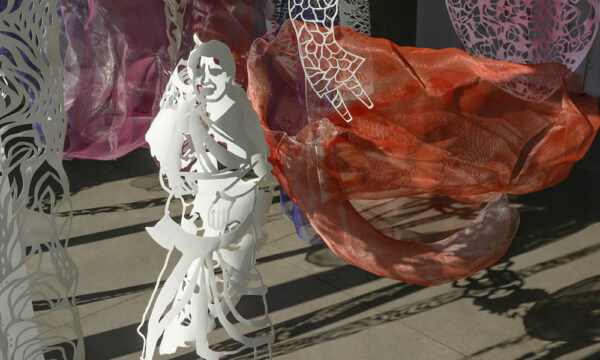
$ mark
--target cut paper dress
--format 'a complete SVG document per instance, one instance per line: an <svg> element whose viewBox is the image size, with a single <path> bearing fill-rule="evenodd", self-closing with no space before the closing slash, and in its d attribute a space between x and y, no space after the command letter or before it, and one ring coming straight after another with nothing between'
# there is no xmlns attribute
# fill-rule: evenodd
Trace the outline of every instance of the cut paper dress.
<svg viewBox="0 0 600 360"><path fill-rule="evenodd" d="M259 115L270 146L273 171L285 191L305 214L312 225L336 254L349 263L379 275L417 284L435 285L465 277L496 262L507 249L518 225L518 213L509 207L504 193L521 194L536 191L556 184L566 178L573 164L585 154L600 125L597 97L569 93L567 89L570 73L560 64L523 65L474 57L456 49L436 50L400 47L386 40L369 38L344 28L336 28L335 37L343 48L367 59L357 73L357 77L375 104L371 110L349 95L347 105L355 120L345 125L329 103L320 99L307 88L298 55L296 37L291 23L287 22L273 42L255 41L249 57L249 97ZM471 225L456 234L434 242L418 238L398 239L387 236L373 227L351 204L351 200L378 200L411 196L420 194L446 195L468 203L488 203ZM515 96L497 85L524 74L536 74L563 85L543 102L532 102Z"/></svg>

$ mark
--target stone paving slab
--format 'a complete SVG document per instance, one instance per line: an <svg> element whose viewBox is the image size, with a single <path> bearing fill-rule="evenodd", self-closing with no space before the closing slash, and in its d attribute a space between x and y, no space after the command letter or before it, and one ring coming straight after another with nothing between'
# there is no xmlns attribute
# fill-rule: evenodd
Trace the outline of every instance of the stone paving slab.
<svg viewBox="0 0 600 360"><path fill-rule="evenodd" d="M278 341L272 347L275 359L328 359L509 360L600 359L600 175L579 168L565 183L538 193L511 198L521 212L521 227L507 255L497 264L467 279L451 284L428 288L380 278L344 263L323 246L305 244L296 236L293 224L282 216L277 201L272 205L266 229L270 238L258 255L257 266L269 288L268 302ZM154 243L143 229L159 220L164 212L165 194L157 187L156 168L145 158L147 150L140 151L116 162L72 162L70 169L82 167L75 179L73 202L74 215L70 253L79 268L78 300L87 350L87 359L138 359L142 344L136 330L166 254L165 250ZM196 359L191 349L182 349L175 354L156 359ZM227 341L227 334L221 329L210 336L215 343ZM251 353L232 357L236 359L253 359ZM260 349L258 358L266 358L267 351ZM433 230L438 227L424 224Z"/></svg>

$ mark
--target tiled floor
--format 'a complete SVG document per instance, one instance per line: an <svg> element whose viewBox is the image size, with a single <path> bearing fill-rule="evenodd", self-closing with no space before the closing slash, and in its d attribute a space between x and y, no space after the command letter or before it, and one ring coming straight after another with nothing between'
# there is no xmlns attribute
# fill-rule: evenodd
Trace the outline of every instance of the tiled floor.
<svg viewBox="0 0 600 360"><path fill-rule="evenodd" d="M275 359L405 359L410 360L499 359L600 359L600 175L582 169L574 171L567 182L542 192L511 199L521 211L521 227L506 257L493 267L457 283L428 288L382 279L339 261L324 247L307 245L298 239L291 222L282 217L278 202L272 205L267 226L269 240L258 256L258 266L269 289L268 304L278 338L271 350ZM136 330L167 252L154 243L143 229L159 220L164 211L165 195L157 184L154 168L143 149L119 161L102 163L76 161L68 165L73 189L74 216L70 253L79 267L79 306L85 337L87 359L138 359L142 344ZM191 349L185 349L174 356L157 358L195 359ZM226 341L226 334L217 332L214 338L217 342ZM251 353L233 358L252 358Z"/></svg>

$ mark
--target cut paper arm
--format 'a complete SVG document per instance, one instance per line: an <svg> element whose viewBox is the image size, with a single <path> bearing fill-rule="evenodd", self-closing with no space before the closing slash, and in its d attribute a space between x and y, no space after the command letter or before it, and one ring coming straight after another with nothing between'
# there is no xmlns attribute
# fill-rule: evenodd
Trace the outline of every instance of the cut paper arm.
<svg viewBox="0 0 600 360"><path fill-rule="evenodd" d="M334 36L334 20L338 12L338 0L290 0L289 14L293 22L297 38L302 64L307 81L319 97L326 97L341 117L347 122L353 121L340 90L347 90L368 108L372 108L373 104L368 95L356 77L356 72L365 59L350 52L341 47Z"/></svg>

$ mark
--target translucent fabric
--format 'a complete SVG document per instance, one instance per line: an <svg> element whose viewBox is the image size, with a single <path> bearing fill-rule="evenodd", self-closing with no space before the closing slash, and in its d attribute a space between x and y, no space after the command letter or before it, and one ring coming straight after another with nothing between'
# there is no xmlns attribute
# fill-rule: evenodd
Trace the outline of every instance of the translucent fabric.
<svg viewBox="0 0 600 360"><path fill-rule="evenodd" d="M162 0L134 0L125 2L100 0L84 0L63 0L62 4L68 43L65 64L65 104L67 109L68 129L65 144L64 159L83 158L103 160L115 159L145 144L144 136L156 111L161 94L167 82L170 69L170 61L167 51L168 43L165 26L164 4Z"/></svg>
<svg viewBox="0 0 600 360"><path fill-rule="evenodd" d="M261 40L254 42L249 59L249 95L261 119L271 149L273 170L284 190L306 215L312 225L336 254L348 262L378 275L418 284L434 285L464 277L492 264L503 255L519 223L516 211L510 209L502 193L521 194L539 190L563 181L573 164L585 154L599 127L598 100L591 96L569 94L566 83L572 75L560 64L523 65L474 57L456 49L436 50L400 47L386 40L366 37L344 28L336 28L336 37L342 47L367 59L356 76L375 104L371 110L349 95L345 101L355 120L346 125L332 107L306 88L293 28L289 22L284 24L276 39L270 43ZM420 194L442 194L470 203L489 202L469 227L443 239L432 242L417 238L407 240L389 237L374 228L351 204L350 200L377 200L412 196ZM496 85L524 74L532 74L563 85L543 102L531 102L515 96Z"/></svg>
<svg viewBox="0 0 600 360"><path fill-rule="evenodd" d="M312 244L323 244L324 242L322 238L314 229L306 217L297 206L292 201L282 188L280 190L280 204L282 213L284 217L293 222L297 235L303 241Z"/></svg>
<svg viewBox="0 0 600 360"><path fill-rule="evenodd" d="M203 41L214 39L227 43L233 51L237 67L237 81L243 86L246 82L246 56L251 43L255 38L264 35L266 18L275 10L268 7L256 5L254 0L195 0L183 4L182 24L177 24L182 31L179 53L172 59L168 51L171 45L166 32L179 29L167 20L164 0L136 0L120 1L98 0L63 0L62 7L68 44L65 62L65 101L67 110L68 128L65 144L64 159L83 158L103 160L116 159L145 144L144 136L157 112L161 94L164 90L175 61L192 48L192 35L197 32ZM181 6L175 1L171 1L173 7Z"/></svg>

